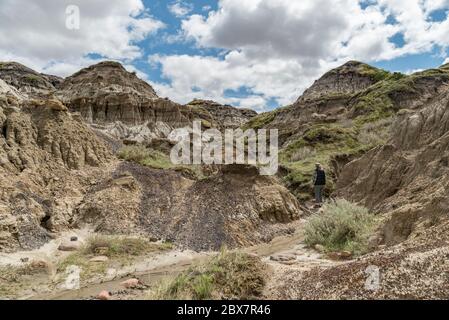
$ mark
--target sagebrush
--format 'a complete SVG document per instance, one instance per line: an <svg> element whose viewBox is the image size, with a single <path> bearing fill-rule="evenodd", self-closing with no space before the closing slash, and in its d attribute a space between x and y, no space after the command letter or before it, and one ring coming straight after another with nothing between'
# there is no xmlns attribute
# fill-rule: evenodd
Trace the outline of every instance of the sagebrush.
<svg viewBox="0 0 449 320"><path fill-rule="evenodd" d="M316 214L310 218L304 230L305 240L306 244L310 246L321 245L329 252L342 251L350 251L355 255L359 255L369 252L368 240L377 227L378 221L374 215L370 213L368 209L343 199L340 199L324 204L322 212Z"/></svg>
<svg viewBox="0 0 449 320"><path fill-rule="evenodd" d="M220 254L201 265L196 266L170 280L164 282L150 294L149 299L175 300L184 299L204 300L217 299L254 299L260 296L265 285L265 266L258 257L238 252L230 252L223 250Z"/></svg>

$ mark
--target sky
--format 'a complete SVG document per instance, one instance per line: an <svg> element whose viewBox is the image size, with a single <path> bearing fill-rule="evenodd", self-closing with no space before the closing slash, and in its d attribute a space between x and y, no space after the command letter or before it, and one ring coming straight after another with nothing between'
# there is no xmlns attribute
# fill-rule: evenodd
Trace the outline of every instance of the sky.
<svg viewBox="0 0 449 320"><path fill-rule="evenodd" d="M410 73L424 69L437 67L449 61L449 0L201 0L0 0L0 61L18 61L38 71L66 77L84 67L106 60L119 61L128 69L152 85L161 97L167 97L179 103L186 103L196 98L207 99L244 108L251 108L259 112L270 110L293 103L307 87L327 71L350 60L358 60L391 71Z"/></svg>

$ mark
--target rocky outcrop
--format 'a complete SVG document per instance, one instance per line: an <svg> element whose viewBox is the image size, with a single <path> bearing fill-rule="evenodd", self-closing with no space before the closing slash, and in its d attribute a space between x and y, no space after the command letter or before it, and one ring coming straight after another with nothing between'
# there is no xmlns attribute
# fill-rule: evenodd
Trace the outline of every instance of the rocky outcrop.
<svg viewBox="0 0 449 320"><path fill-rule="evenodd" d="M440 87L429 100L420 107L412 105L413 109L406 109L399 112L395 123L392 137L388 144L372 150L359 159L352 162L343 169L337 186L339 195L364 204L370 208L387 216L382 234L385 244L396 244L422 231L422 226L447 213L449 209L447 198L449 187L449 127L449 80L445 90Z"/></svg>
<svg viewBox="0 0 449 320"><path fill-rule="evenodd" d="M55 76L51 76L39 73L21 64L14 62L0 62L0 78L8 84L24 94L31 96L45 96L54 92L57 86L62 82L61 78Z"/></svg>
<svg viewBox="0 0 449 320"><path fill-rule="evenodd" d="M89 174L85 173L109 162L112 158L110 151L83 122L67 112L67 108L58 100L22 100L22 94L2 82L1 87L4 94L0 94L0 251L37 248L50 239L49 232L68 225L74 204L83 192L85 186L89 184ZM93 175L98 177L102 175L101 170Z"/></svg>
<svg viewBox="0 0 449 320"><path fill-rule="evenodd" d="M151 86L125 70L119 63L105 62L82 70L59 84L58 79L42 75L31 90L18 71L38 76L33 70L19 68L6 79L12 84L0 81L0 187L0 252L36 248L48 241L57 232L74 226L93 225L99 232L133 234L137 232L151 237L171 240L184 247L196 249L217 249L226 244L232 247L248 245L270 240L273 236L290 232L292 222L298 219L301 212L297 200L273 178L261 177L255 168L238 167L225 167L217 175L216 171L207 179L199 180L193 175L187 175L180 170L155 170L134 164L114 162L111 153L125 143L165 141L172 129L189 125L196 119L202 120L205 128L209 118L211 126L221 129L240 126L256 113L204 101L197 101L186 107L158 97ZM53 93L55 85L61 89Z"/></svg>
<svg viewBox="0 0 449 320"><path fill-rule="evenodd" d="M84 69L68 78L60 85L57 95L69 108L73 112L79 112L85 120L101 133L116 139L124 139L130 141L142 142L166 138L173 129L188 126L195 120L200 120L205 128L237 128L257 114L250 110L234 108L230 106L223 106L210 101L195 100L186 106L182 106L167 99L158 97L152 87L146 82L138 78L135 73L127 72L122 65L116 62L106 61Z"/></svg>
<svg viewBox="0 0 449 320"><path fill-rule="evenodd" d="M310 88L308 88L298 100L298 102L302 102L310 100L314 100L324 96L351 95L366 89L375 83L385 78L389 73L357 61L350 61L341 66L328 72L314 83Z"/></svg>
<svg viewBox="0 0 449 320"><path fill-rule="evenodd" d="M70 111L80 113L84 120L102 134L111 137L108 139L123 139L140 142L149 141L155 138L165 138L173 129L189 125L191 121L191 114L188 109L167 99L158 97L152 87L146 82L138 78L135 73L127 72L121 64L116 62L106 61L81 70L70 77L66 78L60 86L57 96L69 107Z"/></svg>
<svg viewBox="0 0 449 320"><path fill-rule="evenodd" d="M182 114L181 106L166 99L159 98L151 86L146 82L140 79L133 73L127 72L120 63L106 61L84 69L65 79L59 88L58 97L74 112L80 112L84 119L90 123L102 125L114 123L119 121L127 125L133 126L151 123L163 122L177 127L188 123L188 119Z"/></svg>
<svg viewBox="0 0 449 320"><path fill-rule="evenodd" d="M24 101L20 109L9 105L1 109L1 120L0 127L3 134L0 137L0 149L3 166L16 169L22 171L26 169L34 169L49 161L53 161L65 166L70 169L80 169L86 165L97 166L109 158L110 154L106 146L96 138L86 126L67 112L65 107L58 101L50 100L41 102L29 101Z"/></svg>
<svg viewBox="0 0 449 320"><path fill-rule="evenodd" d="M256 116L256 112L250 109L237 108L227 105L222 105L213 101L203 100L199 100L197 99L187 104L187 107L192 109L193 117L203 120L203 126L218 128L222 130L228 128L238 128L242 126L252 118Z"/></svg>
<svg viewBox="0 0 449 320"><path fill-rule="evenodd" d="M447 269L447 256L449 252L449 221L446 220L427 228L419 237L410 239L399 245L370 254L350 262L327 268L314 268L310 271L305 272L287 270L276 276L283 280L275 286L275 296L279 299L312 300L408 300L448 299L449 291L449 280L446 275Z"/></svg>
<svg viewBox="0 0 449 320"><path fill-rule="evenodd" d="M180 173L173 171L156 170L129 163L125 163L118 167L113 179L98 188L85 199L77 211L75 225L94 224L98 231L110 233L130 232L128 230L140 230L151 238L166 239L184 247L196 250L218 250L224 245L235 248L270 241L274 236L288 233L291 229L290 223L298 219L301 213L297 200L273 178L259 176L257 168L241 166L226 166L215 175L203 180L198 181L187 179ZM136 199L140 199L137 212Z"/></svg>

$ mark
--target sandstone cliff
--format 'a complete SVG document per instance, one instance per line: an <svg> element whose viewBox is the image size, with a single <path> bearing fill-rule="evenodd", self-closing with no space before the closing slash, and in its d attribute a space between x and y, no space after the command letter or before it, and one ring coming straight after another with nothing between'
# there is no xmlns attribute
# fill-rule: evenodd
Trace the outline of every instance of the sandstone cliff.
<svg viewBox="0 0 449 320"><path fill-rule="evenodd" d="M386 92L390 100L385 100L396 112L387 141L347 164L341 171L334 196L341 197L366 205L380 220L380 226L376 234L371 237L370 245L374 251L353 261L329 268L314 268L303 275L298 272L284 273L285 282L275 289L279 298L298 299L446 299L448 295L447 261L443 258L449 254L448 219L449 164L449 65L416 73L388 84L375 85L366 91L379 97ZM352 107L361 101L353 100ZM355 99L361 98L361 92ZM374 107L375 103L366 106ZM383 86L383 91L378 90Z"/></svg>
<svg viewBox="0 0 449 320"><path fill-rule="evenodd" d="M166 138L173 128L189 125L196 119L217 128L237 127L256 114L249 110L241 110L204 101L182 106L157 96L151 86L125 70L119 63L105 62L82 70L62 82L13 63L3 74L10 84L0 79L0 213L0 251L11 251L36 248L45 243L58 232L77 226L86 225L95 226L98 232L132 234L141 233L146 236L171 240L180 246L193 249L218 249L224 244L236 247L267 241L276 235L291 232L291 223L298 219L301 212L297 201L277 180L258 176L256 169L226 168L204 180L188 177L176 170L156 170L117 160L112 154L124 139L147 142L157 138ZM24 74L31 74L40 79L31 85ZM210 232L203 232L206 226Z"/></svg>
<svg viewBox="0 0 449 320"><path fill-rule="evenodd" d="M47 75L39 73L21 64L14 62L0 62L0 79L1 79L22 93L32 96L45 96L56 91L56 87L62 82L61 78L54 76Z"/></svg>
<svg viewBox="0 0 449 320"><path fill-rule="evenodd" d="M357 61L349 61L343 65L328 72L318 80L309 88L302 95L297 102L300 102L317 99L324 96L343 95L353 94L364 90L376 83L384 79L389 73Z"/></svg>
<svg viewBox="0 0 449 320"><path fill-rule="evenodd" d="M169 240L182 247L197 250L219 250L224 244L233 248L248 246L270 241L274 236L292 232L292 223L299 219L301 212L298 201L273 178L259 176L257 168L242 166L225 166L216 174L201 180L195 180L184 178L180 172L157 170L130 163L124 163L118 166L111 179L95 187L85 198L76 211L74 222L75 226L94 225L97 231L109 233L126 233L139 231L152 238Z"/></svg>
<svg viewBox="0 0 449 320"><path fill-rule="evenodd" d="M181 126L188 123L188 119L182 114L181 106L166 99L159 98L151 86L146 82L138 78L136 74L127 72L120 63L106 61L84 69L65 79L61 85L58 95L64 103L68 105L71 111L80 112L87 122L97 124L107 124L119 121L127 125L139 125L149 123L163 122L175 126Z"/></svg>
<svg viewBox="0 0 449 320"><path fill-rule="evenodd" d="M66 108L57 100L27 100L15 89L1 81L0 107L0 251L36 248L50 239L49 230L57 231L60 227L68 227L68 221L71 216L72 207L82 192L85 185L89 184L89 176L84 170L94 170L112 159L110 151L80 119L68 113ZM95 174L101 177L101 172Z"/></svg>
<svg viewBox="0 0 449 320"><path fill-rule="evenodd" d="M449 177L448 163L449 131L449 116L447 111L449 107L449 69L444 67L431 72L435 75L446 76L446 80L442 85L439 81L428 82L427 89L434 94L428 96L426 102L421 104L411 103L399 112L393 126L392 136L387 145L381 146L370 151L363 157L352 162L343 169L337 188L338 194L362 203L378 212L388 213L389 218L383 231L384 242L388 244L394 244L404 240L410 236L421 232L424 225L441 216L445 216L449 207L447 200Z"/></svg>
<svg viewBox="0 0 449 320"><path fill-rule="evenodd" d="M229 129L239 128L249 121L253 117L257 116L256 112L250 109L241 109L226 105L221 105L213 101L201 100L196 99L187 104L187 108L191 108L194 118L201 119L206 126L222 129L231 128Z"/></svg>
<svg viewBox="0 0 449 320"><path fill-rule="evenodd" d="M135 73L127 72L121 64L115 62L105 61L82 70L64 80L59 86L58 96L69 108L73 112L79 112L86 121L103 133L112 137L140 142L149 141L156 138L166 138L172 129L188 126L196 119L201 120L205 127L215 127L219 128L230 127L237 127L251 118L256 113L249 110L241 110L228 106L222 106L215 103L203 101L195 101L186 106L175 103L165 98L158 97L152 87L146 82L138 78Z"/></svg>

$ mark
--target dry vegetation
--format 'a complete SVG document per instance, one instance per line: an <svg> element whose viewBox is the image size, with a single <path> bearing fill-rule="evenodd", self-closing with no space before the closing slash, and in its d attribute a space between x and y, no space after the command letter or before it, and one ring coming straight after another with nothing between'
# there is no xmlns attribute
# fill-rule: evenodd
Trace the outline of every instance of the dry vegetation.
<svg viewBox="0 0 449 320"><path fill-rule="evenodd" d="M265 277L266 267L258 257L238 252L229 252L223 249L220 254L203 264L191 268L187 271L182 273L173 279L164 282L157 288L150 293L149 299L171 300L186 299L202 300L219 299L255 299L261 296L265 283Z"/></svg>
<svg viewBox="0 0 449 320"><path fill-rule="evenodd" d="M168 243L152 243L145 239L114 236L101 236L97 235L90 238L84 246L78 251L73 253L59 263L57 268L58 272L64 272L68 266L73 265L81 267L82 271L81 276L84 281L95 275L104 274L107 268L113 265L119 265L123 266L132 263L136 258L150 254L158 253L172 249L172 244ZM97 262L93 263L89 260L96 256L104 256L110 259L104 262Z"/></svg>
<svg viewBox="0 0 449 320"><path fill-rule="evenodd" d="M310 218L304 230L305 238L305 243L310 246L321 245L329 252L342 251L349 251L355 255L366 254L369 250L368 240L378 226L378 219L365 208L342 199L329 202L324 205L322 212L316 214Z"/></svg>
<svg viewBox="0 0 449 320"><path fill-rule="evenodd" d="M156 169L169 169L173 167L173 166L168 156L162 152L147 148L142 145L135 145L131 146L126 146L120 149L117 154L119 158L124 160L129 161L135 162L141 165L150 167Z"/></svg>

